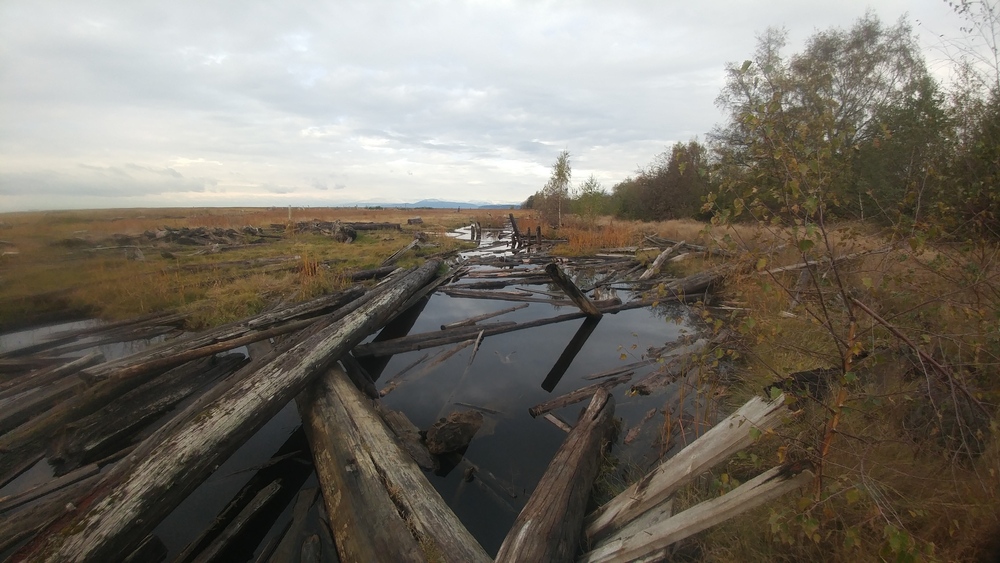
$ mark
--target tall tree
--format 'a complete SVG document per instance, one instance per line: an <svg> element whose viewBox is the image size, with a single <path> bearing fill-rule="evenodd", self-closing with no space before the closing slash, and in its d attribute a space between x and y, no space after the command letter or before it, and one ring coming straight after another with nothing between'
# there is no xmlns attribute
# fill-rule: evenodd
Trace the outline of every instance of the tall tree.
<svg viewBox="0 0 1000 563"><path fill-rule="evenodd" d="M569 151L563 150L559 154L552 168L551 175L542 192L544 197L543 216L551 224L555 218L554 224L558 226L562 225L561 215L564 204L569 197L570 182L572 174Z"/></svg>

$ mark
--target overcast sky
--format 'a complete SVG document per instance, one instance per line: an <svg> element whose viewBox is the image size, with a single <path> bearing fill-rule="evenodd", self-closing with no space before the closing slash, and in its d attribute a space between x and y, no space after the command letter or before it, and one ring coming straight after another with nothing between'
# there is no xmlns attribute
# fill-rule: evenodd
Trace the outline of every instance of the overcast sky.
<svg viewBox="0 0 1000 563"><path fill-rule="evenodd" d="M889 25L906 13L926 46L937 34L958 35L959 22L943 0L817 1L790 0L610 1L353 2L173 1L1 0L0 5L0 210L159 206L334 205L360 201L411 202L426 198L505 202L520 201L541 188L560 149L570 150L574 183L592 174L609 189L673 143L703 136L723 118L713 103L724 81L724 64L749 58L757 34L769 26L787 27L794 52L815 30L849 26L870 8ZM941 69L941 53L927 51L929 65Z"/></svg>

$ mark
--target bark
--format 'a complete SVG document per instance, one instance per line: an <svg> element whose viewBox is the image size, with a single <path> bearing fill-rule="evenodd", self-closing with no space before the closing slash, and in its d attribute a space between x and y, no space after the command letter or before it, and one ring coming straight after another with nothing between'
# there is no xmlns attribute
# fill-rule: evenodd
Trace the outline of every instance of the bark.
<svg viewBox="0 0 1000 563"><path fill-rule="evenodd" d="M501 546L496 558L497 562L526 561L571 562L579 551L584 513L594 480L599 468L600 458L613 430L614 398L604 390L598 390L578 423L566 437Z"/></svg>
<svg viewBox="0 0 1000 563"><path fill-rule="evenodd" d="M340 369L330 369L299 398L299 408L306 426L331 526L341 560L349 561L425 561L434 557L449 561L488 561L489 557L448 508L418 467L400 447L371 405L350 382Z"/></svg>
<svg viewBox="0 0 1000 563"><path fill-rule="evenodd" d="M322 329L255 372L247 375L206 404L195 403L181 422L166 426L143 443L126 464L107 475L93 495L14 556L16 560L59 561L114 560L129 552L224 460L271 418L315 377L374 330L415 291L430 280L441 263L431 261L400 278L340 320Z"/></svg>

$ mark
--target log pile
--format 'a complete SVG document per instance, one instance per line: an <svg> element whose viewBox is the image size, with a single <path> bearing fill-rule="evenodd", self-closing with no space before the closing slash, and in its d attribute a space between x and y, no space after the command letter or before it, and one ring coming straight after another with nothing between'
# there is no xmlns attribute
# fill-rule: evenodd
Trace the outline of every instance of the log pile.
<svg viewBox="0 0 1000 563"><path fill-rule="evenodd" d="M423 471L451 464L517 516L495 560L597 561L656 557L671 543L802 484L810 477L806 467L776 467L723 497L670 516L670 498L679 487L752 441L751 429L763 433L777 424L779 402L752 402L645 477L642 482L588 516L585 510L603 453L613 439L614 390L664 355L661 368L632 387L652 392L683 373L693 355L718 342L709 340L680 351L652 350L641 360L589 377L598 381L534 406L529 413L558 425L567 434L520 513L510 506L517 489L461 455L488 418L507 416L488 407L446 400L472 409L444 416L423 434L402 413L383 406L380 398L407 381L407 389L459 351L471 350L466 374L484 337L574 320L583 321L540 386L551 393L604 315L701 294L738 266L717 267L680 280L666 280L659 271L663 263L686 243L672 243L649 268L630 256L594 257L561 264L539 255L517 259L516 266L480 256L441 275L437 259L395 274L372 288L357 287L300 304L289 305L199 334L175 334L184 316L172 313L58 334L31 346L0 354L0 405L8 404L0 419L0 487L45 458L59 477L0 499L0 554L16 561L97 560L157 560L168 552L155 533L158 524L200 487L220 465L286 405L295 403L304 427L249 479L204 532L188 544L176 561L246 559L254 528L290 507L290 524L257 551L257 561L318 558L323 550L335 549L341 560L487 561L491 558L437 492ZM526 302L443 324L438 330L408 335L429 293ZM94 353L71 360L59 356L118 338L167 334L171 338L134 355L109 361ZM267 236L265 232L205 231L143 235L181 245L180 237L221 245L219 237ZM437 346L441 350L427 354L375 386L389 356ZM574 307L570 312L529 320L496 320L538 303ZM648 283L651 291L624 303L602 291L630 280ZM250 359L232 352L241 346L270 340L272 352ZM292 226L301 232L333 233L344 226L313 221ZM514 229L514 245L536 247L542 238ZM590 401L574 422L555 413L583 401ZM391 266L357 274L362 280L389 275ZM319 489L301 489L311 471L315 470Z"/></svg>

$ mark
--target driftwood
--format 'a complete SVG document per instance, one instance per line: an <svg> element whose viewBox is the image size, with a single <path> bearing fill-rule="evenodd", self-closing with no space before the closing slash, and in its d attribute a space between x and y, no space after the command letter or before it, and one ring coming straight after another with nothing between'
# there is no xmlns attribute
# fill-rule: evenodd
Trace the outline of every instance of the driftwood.
<svg viewBox="0 0 1000 563"><path fill-rule="evenodd" d="M516 220L513 214L511 212L509 215L509 219L512 231L512 241L514 247L522 245L522 236L518 228Z"/></svg>
<svg viewBox="0 0 1000 563"><path fill-rule="evenodd" d="M4 552L33 535L39 530L63 516L66 512L67 504L74 501L87 493L100 479L99 475L94 475L51 494L32 505L25 507L13 514L0 518L0 553Z"/></svg>
<svg viewBox="0 0 1000 563"><path fill-rule="evenodd" d="M441 330L446 330L461 327L474 325L479 322L521 309L528 307L528 304L522 304L492 312L479 315L451 323L441 325Z"/></svg>
<svg viewBox="0 0 1000 563"><path fill-rule="evenodd" d="M408 379L413 380L417 380L427 375L442 363L450 358L466 347L475 343L475 340L467 340L450 349L440 352L431 361L415 374ZM391 392L404 381L402 375L398 375L387 382L379 392L379 395L383 397Z"/></svg>
<svg viewBox="0 0 1000 563"><path fill-rule="evenodd" d="M226 458L262 426L317 375L373 331L414 292L432 278L441 263L433 260L397 279L342 319L320 330L262 368L245 375L218 395L209 394L203 402L197 402L174 424L169 424L145 441L129 459L107 475L96 490L56 525L50 526L15 557L33 560L114 560L129 552L182 500L208 476L216 465Z"/></svg>
<svg viewBox="0 0 1000 563"><path fill-rule="evenodd" d="M61 490L82 480L91 478L100 472L100 468L96 463L80 468L72 472L17 494L0 498L0 514L4 513L57 491Z"/></svg>
<svg viewBox="0 0 1000 563"><path fill-rule="evenodd" d="M668 258L680 247L686 242L681 241L665 250L656 257L650 266L638 279L641 280L648 280L658 273L664 262Z"/></svg>
<svg viewBox="0 0 1000 563"><path fill-rule="evenodd" d="M113 453L115 449L128 444L130 438L140 431L143 427L209 382L229 375L245 363L246 359L242 355L230 354L214 361L210 357L175 368L123 395L116 401L90 415L67 425L63 433L55 439L50 447L49 461L57 467L57 474L62 474L84 463L91 462Z"/></svg>
<svg viewBox="0 0 1000 563"><path fill-rule="evenodd" d="M545 267L545 271L549 274L552 279L587 316L593 318L600 318L602 314L593 303L565 274L554 262Z"/></svg>
<svg viewBox="0 0 1000 563"><path fill-rule="evenodd" d="M742 513L762 505L771 500L808 484L813 478L813 473L804 466L790 465L772 468L722 496L699 504L680 513L664 519L660 514L652 513L637 519L617 536L600 544L592 551L581 556L577 561L589 563L645 560L653 554L660 554L665 547Z"/></svg>
<svg viewBox="0 0 1000 563"><path fill-rule="evenodd" d="M588 516L585 533L591 544L610 536L644 513L667 500L679 488L723 460L752 443L755 437L779 424L780 416L784 409L784 395L770 402L757 398L752 399L732 415L728 417L644 477Z"/></svg>
<svg viewBox="0 0 1000 563"><path fill-rule="evenodd" d="M347 561L424 561L427 557L422 548L431 550L447 561L488 561L489 557L448 508L418 467L399 447L390 431L341 370L334 368L324 374L299 398L299 407L306 425L333 533L341 559Z"/></svg>
<svg viewBox="0 0 1000 563"><path fill-rule="evenodd" d="M528 409L529 413L532 417L537 417L550 411L580 402L590 397L602 389L609 392L614 387L630 380L632 375L630 372L599 383L586 386L561 396L536 405Z"/></svg>
<svg viewBox="0 0 1000 563"><path fill-rule="evenodd" d="M243 508L236 517L211 544L194 559L193 563L207 563L212 561L221 560L220 555L223 551L243 529L253 517L268 505L280 491L281 485L280 481L274 481L270 485L259 491L252 501Z"/></svg>
<svg viewBox="0 0 1000 563"><path fill-rule="evenodd" d="M577 424L563 442L501 546L496 558L496 562L521 561L572 561L579 550L582 524L587 501L599 468L601 454L607 443L613 430L614 398L604 390L598 390Z"/></svg>
<svg viewBox="0 0 1000 563"><path fill-rule="evenodd" d="M99 352L93 352L82 357L69 362L42 370L36 374L31 374L13 381L0 392L0 401L40 386L49 384L66 376L72 375L85 368L105 361L103 354Z"/></svg>
<svg viewBox="0 0 1000 563"><path fill-rule="evenodd" d="M403 412L385 408L376 402L376 409L383 420L392 431L396 437L400 446L406 451L418 466L425 470L434 470L437 466L436 461L422 440L418 429Z"/></svg>
<svg viewBox="0 0 1000 563"><path fill-rule="evenodd" d="M59 385L72 387L75 392L84 389L77 382L97 382L62 403L58 409L52 409L0 437L0 485L6 483L26 468L27 460L35 458L44 446L40 438L52 435L69 422L90 414L123 394L162 372L192 360L205 357L243 345L303 329L315 322L310 317L334 311L327 320L332 323L364 304L362 288L353 288L340 293L290 307L264 313L243 321L163 344L122 359L97 365L59 382ZM50 397L49 408L59 402ZM289 317L297 320L281 323Z"/></svg>
<svg viewBox="0 0 1000 563"><path fill-rule="evenodd" d="M300 490L295 501L292 513L292 520L272 553L266 555L268 560L278 563L294 561L294 554L299 546L299 541L305 526L308 512L315 502L318 492L318 488L308 488Z"/></svg>
<svg viewBox="0 0 1000 563"><path fill-rule="evenodd" d="M404 254L418 245L420 241L416 238L415 238L404 247L398 250L385 259L380 266L389 266L393 264Z"/></svg>

